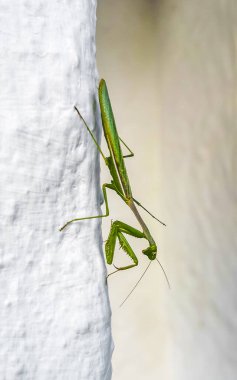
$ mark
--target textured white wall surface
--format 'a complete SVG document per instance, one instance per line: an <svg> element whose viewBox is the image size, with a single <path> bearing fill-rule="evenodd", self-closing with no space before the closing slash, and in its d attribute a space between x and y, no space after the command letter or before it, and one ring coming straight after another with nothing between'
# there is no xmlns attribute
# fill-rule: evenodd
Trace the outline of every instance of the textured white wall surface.
<svg viewBox="0 0 237 380"><path fill-rule="evenodd" d="M237 376L237 236L236 232L237 218L236 187L237 128L236 93L237 0L209 0L201 2L197 0L149 0L128 1L104 0L98 6L98 65L101 75L107 79L118 128L121 135L135 153L135 157L126 161L135 197L167 223L167 228L163 229L144 213L144 217L158 243L160 258L166 269L171 283L170 292L156 264L152 266L127 303L119 310L118 305L135 283L148 262L142 258L143 243L131 238L131 244L136 247L141 267L111 277L110 286L113 315L113 335L115 343L113 380L158 380L235 380ZM136 226L136 222L128 210L123 210L120 201L111 195L109 199L113 218L118 218ZM123 254L118 250L115 257L118 262Z"/></svg>
<svg viewBox="0 0 237 380"><path fill-rule="evenodd" d="M97 113L97 73L95 63L95 40L96 0L57 1L53 0L20 1L16 0L6 1L0 0L0 160L1 169L0 184L0 330L0 380L7 380L70 380L103 380L111 378L111 360L112 345L110 323L110 309L105 278L106 274L102 251L101 222L97 220L75 223L60 233L58 228L71 218L100 214L101 194L99 188L99 164L98 153L91 139L73 108L77 104L88 123L99 138L99 132L94 126Z"/></svg>

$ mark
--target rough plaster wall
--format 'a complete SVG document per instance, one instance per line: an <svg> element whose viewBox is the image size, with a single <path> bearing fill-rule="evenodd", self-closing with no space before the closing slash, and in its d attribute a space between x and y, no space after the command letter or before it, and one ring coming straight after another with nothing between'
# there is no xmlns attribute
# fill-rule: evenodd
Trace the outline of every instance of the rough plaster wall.
<svg viewBox="0 0 237 380"><path fill-rule="evenodd" d="M133 1L104 0L99 6L98 26L99 30L97 47L99 69L108 82L119 130L122 137L135 152L135 158L126 161L134 193L138 199L167 222L167 228L163 230L144 214L159 245L160 258L168 273L172 288L169 292L159 270L153 266L134 293L121 310L117 306L134 284L146 264L139 253L143 247L141 242L135 247L142 267L110 279L111 296L113 309L113 334L115 342L114 365L114 380L142 379L157 380L235 380L237 371L236 281L237 275L236 236L236 166L237 144L236 113L236 25L237 5L235 0L209 0L204 2L181 0L137 1L135 6ZM136 225L133 217L110 195L112 216ZM120 260L121 254L119 249L115 260Z"/></svg>
<svg viewBox="0 0 237 380"><path fill-rule="evenodd" d="M69 379L102 380L111 378L111 367L110 363L112 347L110 325L110 309L105 278L100 221L87 221L72 225L64 232L59 233L59 227L73 217L91 215L100 213L99 168L98 153L83 125L72 108L76 103L91 127L95 126L97 79L95 60L95 40L96 0L74 0L69 2L1 0L0 5L0 112L1 127L0 134L1 177L0 194L1 233L0 244L0 380L27 379L32 380Z"/></svg>

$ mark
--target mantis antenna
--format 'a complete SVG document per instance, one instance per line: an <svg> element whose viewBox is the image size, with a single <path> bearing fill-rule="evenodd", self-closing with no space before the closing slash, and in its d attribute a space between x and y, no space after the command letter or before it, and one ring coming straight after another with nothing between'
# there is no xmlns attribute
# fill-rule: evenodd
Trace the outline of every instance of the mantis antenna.
<svg viewBox="0 0 237 380"><path fill-rule="evenodd" d="M168 279L168 277L162 265L158 259L156 257L156 260L160 266L166 279L169 289L171 289L170 283Z"/></svg>
<svg viewBox="0 0 237 380"><path fill-rule="evenodd" d="M152 262L151 260L143 273L135 285L124 300L120 305L121 308L122 306L127 300L136 288L139 283L142 279L149 268Z"/></svg>
<svg viewBox="0 0 237 380"><path fill-rule="evenodd" d="M144 276L145 274L148 270L150 265L151 265L152 261L150 261L150 262L141 276L135 285L124 300L120 305L121 308L122 306L127 300L136 288ZM156 260L160 266L166 279L166 281L168 285L169 289L171 289L170 283L168 279L168 276L167 276L165 271L162 265L158 259L156 257Z"/></svg>

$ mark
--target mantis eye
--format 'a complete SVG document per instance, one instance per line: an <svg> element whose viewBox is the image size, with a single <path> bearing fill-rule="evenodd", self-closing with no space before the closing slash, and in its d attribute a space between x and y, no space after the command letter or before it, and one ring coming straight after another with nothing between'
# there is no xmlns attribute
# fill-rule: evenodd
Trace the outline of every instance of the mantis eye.
<svg viewBox="0 0 237 380"><path fill-rule="evenodd" d="M152 245L150 246L146 249L142 251L145 255L147 255L150 260L154 260L156 259L157 249L156 245Z"/></svg>

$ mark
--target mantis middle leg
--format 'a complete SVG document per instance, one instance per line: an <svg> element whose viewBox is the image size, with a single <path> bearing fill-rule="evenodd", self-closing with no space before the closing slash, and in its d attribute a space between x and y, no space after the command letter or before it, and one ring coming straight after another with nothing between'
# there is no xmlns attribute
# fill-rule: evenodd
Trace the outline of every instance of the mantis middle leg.
<svg viewBox="0 0 237 380"><path fill-rule="evenodd" d="M109 209L107 195L106 188L109 188L114 190L114 188L112 184L109 184L105 183L104 185L103 183L102 189L105 202L106 207L106 211L105 214L101 215L86 217L79 218L75 218L69 221L58 230L61 231L67 227L71 223L83 220L90 219L100 218L107 217L109 214Z"/></svg>

